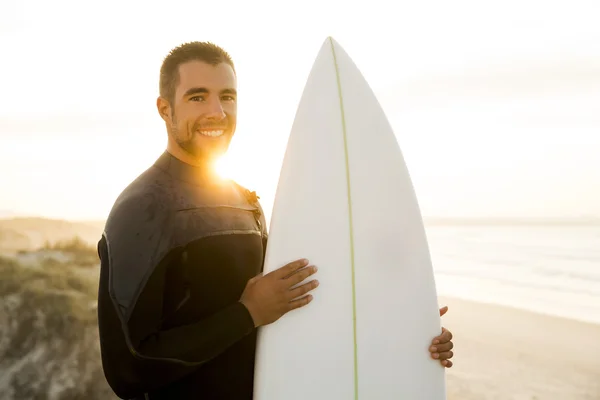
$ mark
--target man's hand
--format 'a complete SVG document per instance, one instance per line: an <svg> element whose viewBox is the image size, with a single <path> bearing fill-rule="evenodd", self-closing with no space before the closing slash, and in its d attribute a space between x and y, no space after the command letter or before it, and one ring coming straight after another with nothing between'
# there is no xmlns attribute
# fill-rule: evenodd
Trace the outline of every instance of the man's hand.
<svg viewBox="0 0 600 400"><path fill-rule="evenodd" d="M453 336L451 332L446 329L442 327L442 335L435 337L432 341L432 345L429 350L430 350L432 358L440 360L440 363L445 367L450 368L454 364L450 360L453 356L453 352L451 351L453 348L453 344L451 340ZM448 307L446 306L440 309L440 316L442 316L448 311Z"/></svg>
<svg viewBox="0 0 600 400"><path fill-rule="evenodd" d="M253 320L256 327L272 323L288 312L306 305L312 301L312 295L301 297L318 286L318 280L312 280L297 287L292 288L316 272L317 268L313 266L307 267L309 260L302 259L290 263L265 275L261 274L249 280L240 300L247 308Z"/></svg>

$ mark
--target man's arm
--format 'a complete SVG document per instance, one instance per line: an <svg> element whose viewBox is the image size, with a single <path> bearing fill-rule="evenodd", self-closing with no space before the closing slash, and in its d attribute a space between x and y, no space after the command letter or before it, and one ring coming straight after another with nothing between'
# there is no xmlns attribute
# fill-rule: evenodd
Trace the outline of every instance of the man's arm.
<svg viewBox="0 0 600 400"><path fill-rule="evenodd" d="M130 398L167 385L195 371L199 365L213 358L254 330L253 320L244 305L238 302L233 303L205 319L193 324L165 330L162 326L166 267L175 260L176 254L169 255L155 270L141 294L125 329L118 320L116 308L109 297L108 281L109 273L107 246L103 237L98 247L101 264L101 271L99 293L99 324L103 363L106 378L115 392L123 398Z"/></svg>
<svg viewBox="0 0 600 400"><path fill-rule="evenodd" d="M141 357L148 357L168 360L172 360L191 365L200 365L214 358L248 334L254 329L254 323L246 307L241 302L236 301L206 318L192 324L169 328L162 327L162 320L166 318L164 310L165 276L165 265L161 265L155 272L148 282L137 303L128 324L132 344Z"/></svg>
<svg viewBox="0 0 600 400"><path fill-rule="evenodd" d="M103 364L108 381L117 394L131 397L169 384L195 371L198 366L210 360L247 335L257 326L270 324L288 312L309 304L312 299L312 295L304 296L318 286L317 280L301 283L316 272L316 267L308 267L308 260L297 260L265 275L256 276L248 281L239 300L233 301L200 321L187 324L180 319L176 327L167 327L164 319L174 315L185 294L175 300L171 294L165 295L174 286L172 276L167 277L167 266L172 265L181 254L171 253L154 270L135 304L133 312L124 330L118 321L116 308L108 297L108 261L106 244L103 239L99 246L99 253L102 260L99 299L99 319ZM124 345L127 337L128 346ZM240 253L244 258L248 255Z"/></svg>
<svg viewBox="0 0 600 400"><path fill-rule="evenodd" d="M190 365L200 365L210 360L247 335L254 329L254 323L246 307L237 300L209 317L191 324L172 328L164 328L162 323L168 312L165 308L166 278L167 268L174 263L178 262L179 253L173 253L165 258L155 270L140 294L128 323L129 337L132 345L140 357L162 359L166 361L174 361Z"/></svg>

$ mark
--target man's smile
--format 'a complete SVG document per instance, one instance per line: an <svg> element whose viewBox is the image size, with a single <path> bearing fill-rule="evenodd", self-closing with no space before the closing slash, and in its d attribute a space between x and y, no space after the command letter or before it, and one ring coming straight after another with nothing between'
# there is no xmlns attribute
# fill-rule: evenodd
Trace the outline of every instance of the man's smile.
<svg viewBox="0 0 600 400"><path fill-rule="evenodd" d="M217 137L222 136L225 131L226 130L221 129L217 130L213 129L200 129L196 131L202 135L212 137Z"/></svg>

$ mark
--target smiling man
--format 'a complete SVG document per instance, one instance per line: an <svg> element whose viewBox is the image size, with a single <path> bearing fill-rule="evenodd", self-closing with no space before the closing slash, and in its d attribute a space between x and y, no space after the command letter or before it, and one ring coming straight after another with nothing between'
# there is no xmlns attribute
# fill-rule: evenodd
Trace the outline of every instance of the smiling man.
<svg viewBox="0 0 600 400"><path fill-rule="evenodd" d="M236 125L237 103L236 78L233 65L224 53L221 61L216 54L208 62L201 60L192 60L180 64L178 58L167 59L161 71L160 96L157 101L158 111L166 123L169 137L167 151L180 160L191 165L209 167L216 157L221 156L227 149L235 131ZM177 75L171 78L173 71L178 69Z"/></svg>
<svg viewBox="0 0 600 400"><path fill-rule="evenodd" d="M265 221L257 196L233 182L219 178L214 169L214 161L226 151L235 132L237 108L237 85L234 65L227 53L214 44L194 42L175 48L164 60L160 74L160 95L157 101L157 109L165 124L168 139L166 151L121 193L111 211L98 247L101 264L98 311L102 363L107 381L118 396L124 399L252 399L256 328L277 321L282 315L309 304L319 281L307 279L317 271L307 260L297 260L265 275L261 274L267 240ZM447 367L451 366L452 349L451 334L446 330L432 342L431 355Z"/></svg>

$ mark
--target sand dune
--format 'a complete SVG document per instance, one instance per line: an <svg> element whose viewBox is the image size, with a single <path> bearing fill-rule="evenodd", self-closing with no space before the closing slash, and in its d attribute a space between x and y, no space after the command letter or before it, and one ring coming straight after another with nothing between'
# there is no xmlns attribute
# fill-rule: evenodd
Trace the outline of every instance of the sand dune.
<svg viewBox="0 0 600 400"><path fill-rule="evenodd" d="M21 250L30 250L38 248L48 241L52 243L59 241L69 240L76 236L88 243L95 244L99 239L103 229L104 221L78 222L54 219L27 217L21 218L16 218L0 219L0 251L7 252L11 252Z"/></svg>

